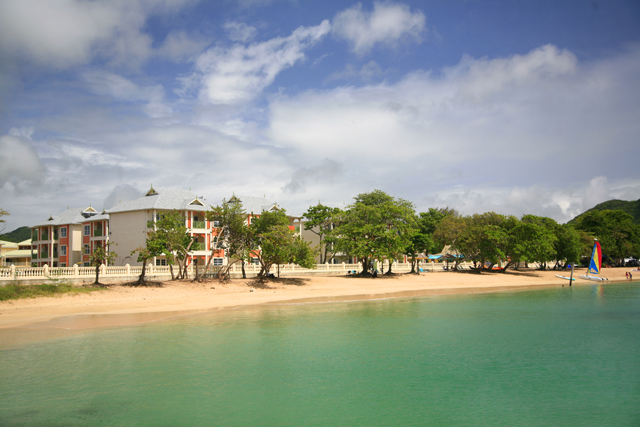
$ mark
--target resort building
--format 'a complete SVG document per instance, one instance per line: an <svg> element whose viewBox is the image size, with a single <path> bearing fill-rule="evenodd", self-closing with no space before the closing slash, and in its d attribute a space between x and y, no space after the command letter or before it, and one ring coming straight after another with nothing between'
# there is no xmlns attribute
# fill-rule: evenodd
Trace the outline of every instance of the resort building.
<svg viewBox="0 0 640 427"><path fill-rule="evenodd" d="M27 240L17 243L0 240L0 266L31 266L32 251L31 250L31 239L27 239Z"/></svg>
<svg viewBox="0 0 640 427"><path fill-rule="evenodd" d="M101 214L91 207L86 208L70 208L56 216L52 216L46 221L32 227L32 244L33 254L31 263L39 267L46 265L53 267L63 267L75 265L88 266L90 255L96 247L108 245L109 235L109 217L106 213Z"/></svg>
<svg viewBox="0 0 640 427"><path fill-rule="evenodd" d="M188 264L197 260L199 264L203 265L209 260L214 224L206 219L205 214L211 207L203 198L190 191L158 188L151 188L145 195L137 199L119 204L112 208L107 210L109 217L111 233L110 239L117 245L112 250L117 253L116 265L142 265L137 259L137 254L131 255L137 248L145 247L148 232L154 230L156 222L169 212L176 211L185 218L185 224L189 234L196 238L191 248ZM153 265L166 265L165 255L152 259ZM222 262L223 254L215 252L216 264Z"/></svg>
<svg viewBox="0 0 640 427"><path fill-rule="evenodd" d="M76 265L89 267L91 254L96 248L111 245L110 250L117 254L115 265L142 265L137 260L136 249L146 246L146 240L149 232L155 230L157 222L168 212L178 212L184 219L188 234L195 239L190 248L187 266L194 262L204 266L212 255L211 265L221 265L225 262L223 249L211 253L213 239L217 233L217 223L206 219L206 213L213 208L201 197L190 191L151 187L145 195L137 199L121 203L101 213L90 207L69 209L43 222L32 227L32 237L29 248L27 265L33 264L37 266L63 267ZM282 209L277 204L265 198L233 195L228 201L242 203L245 212L247 226L264 212ZM289 228L302 236L301 217L289 216ZM166 254L151 259L150 264L159 266L167 265ZM11 251L18 249L10 246Z"/></svg>

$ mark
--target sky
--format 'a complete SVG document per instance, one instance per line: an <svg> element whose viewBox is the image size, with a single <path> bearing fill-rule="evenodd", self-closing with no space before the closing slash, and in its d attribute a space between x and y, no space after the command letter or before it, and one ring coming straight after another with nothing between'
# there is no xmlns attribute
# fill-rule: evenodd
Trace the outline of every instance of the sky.
<svg viewBox="0 0 640 427"><path fill-rule="evenodd" d="M316 203L344 208L356 195L376 189L413 202L418 212L434 207L451 207L466 215L491 211L503 214L548 216L563 223L599 203L611 199L636 200L640 198L640 2L633 0L588 1L584 0L426 0L422 1L192 0L3 0L0 4L0 208L8 210L5 232L40 222L70 207L108 208L143 195L151 186L191 190L214 205L233 195L264 196L297 216Z"/></svg>

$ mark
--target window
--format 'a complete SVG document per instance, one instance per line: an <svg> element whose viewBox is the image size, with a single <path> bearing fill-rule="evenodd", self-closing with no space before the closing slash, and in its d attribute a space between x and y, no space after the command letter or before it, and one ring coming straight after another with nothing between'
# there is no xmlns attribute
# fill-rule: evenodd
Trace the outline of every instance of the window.
<svg viewBox="0 0 640 427"><path fill-rule="evenodd" d="M84 235L86 236L90 236L91 232L91 226L89 225L85 225L84 228Z"/></svg>
<svg viewBox="0 0 640 427"><path fill-rule="evenodd" d="M166 259L156 259L156 266L164 266L168 265L166 263Z"/></svg>
<svg viewBox="0 0 640 427"><path fill-rule="evenodd" d="M89 255L90 253L90 249L89 245L85 244L84 246L83 244L83 252L85 255Z"/></svg>
<svg viewBox="0 0 640 427"><path fill-rule="evenodd" d="M62 256L66 256L67 254L67 246L64 246L64 245L60 247L61 252L60 252Z"/></svg>
<svg viewBox="0 0 640 427"><path fill-rule="evenodd" d="M253 264L259 265L260 264L259 259L260 258L254 257L256 258L251 258Z"/></svg>
<svg viewBox="0 0 640 427"><path fill-rule="evenodd" d="M60 237L62 238L66 238L67 236L67 229L66 227L62 227L61 229L60 227Z"/></svg>
<svg viewBox="0 0 640 427"><path fill-rule="evenodd" d="M213 265L215 266L219 266L223 265L223 258L213 258Z"/></svg>
<svg viewBox="0 0 640 427"><path fill-rule="evenodd" d="M214 221L213 222L213 226L215 227L219 227L220 225L220 221L216 221L218 220Z"/></svg>
<svg viewBox="0 0 640 427"><path fill-rule="evenodd" d="M83 265L85 267L89 267L90 265L90 263L88 262L84 262Z"/></svg>
<svg viewBox="0 0 640 427"><path fill-rule="evenodd" d="M67 266L66 263L61 263L60 266L62 267L66 267Z"/></svg>

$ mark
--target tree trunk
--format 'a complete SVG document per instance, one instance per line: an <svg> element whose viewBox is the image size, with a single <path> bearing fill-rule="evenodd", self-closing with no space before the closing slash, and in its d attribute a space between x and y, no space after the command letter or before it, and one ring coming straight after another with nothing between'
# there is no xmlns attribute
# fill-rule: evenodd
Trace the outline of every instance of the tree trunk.
<svg viewBox="0 0 640 427"><path fill-rule="evenodd" d="M94 284L98 285L99 283L99 274L100 264L97 264L96 267L96 278Z"/></svg>
<svg viewBox="0 0 640 427"><path fill-rule="evenodd" d="M143 262L141 274L140 275L137 283L139 285L143 283L145 278L146 268L147 261L146 258Z"/></svg>
<svg viewBox="0 0 640 427"><path fill-rule="evenodd" d="M361 262L362 262L363 268L363 274L367 274L368 270L368 266L369 262L368 256L367 258L363 258Z"/></svg>
<svg viewBox="0 0 640 427"><path fill-rule="evenodd" d="M389 262L388 270L386 274L390 274L392 270L392 268L393 260L388 260Z"/></svg>
<svg viewBox="0 0 640 427"><path fill-rule="evenodd" d="M416 261L418 261L414 258L416 257L412 257L411 262L411 269L410 273L413 274L417 273L416 272Z"/></svg>
<svg viewBox="0 0 640 427"><path fill-rule="evenodd" d="M172 280L175 280L175 277L173 268L173 264L169 264Z"/></svg>
<svg viewBox="0 0 640 427"><path fill-rule="evenodd" d="M243 279L246 279L245 265L245 261L246 260L242 259L242 275Z"/></svg>

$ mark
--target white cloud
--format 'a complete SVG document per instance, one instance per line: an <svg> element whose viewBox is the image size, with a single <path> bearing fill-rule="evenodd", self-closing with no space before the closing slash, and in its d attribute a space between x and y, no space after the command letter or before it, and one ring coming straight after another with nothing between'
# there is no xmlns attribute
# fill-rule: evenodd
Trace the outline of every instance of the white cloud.
<svg viewBox="0 0 640 427"><path fill-rule="evenodd" d="M546 45L525 55L504 59L473 61L467 57L455 70L439 77L430 72L415 72L394 84L381 84L358 87L341 87L326 91L310 91L291 97L282 96L272 102L269 135L276 144L295 149L313 156L318 146L331 152L376 161L378 152L385 151L384 161L399 161L410 156L425 156L440 169L450 164L486 158L538 159L569 150L602 147L604 134L610 144L614 142L630 146L628 135L617 137L609 131L640 127L632 120L633 111L638 111L638 102L632 100L634 93L618 77L640 67L640 52L634 54L637 60L618 72L600 73L596 67L578 69L573 54ZM623 126L607 124L607 118L624 122ZM594 92L594 87L607 88ZM483 89L483 81L489 89Z"/></svg>
<svg viewBox="0 0 640 427"><path fill-rule="evenodd" d="M84 73L82 77L89 87L89 90L96 94L109 96L121 101L138 102L143 102L147 104L142 108L148 116L154 118L165 117L171 115L173 109L164 103L165 91L161 85L157 85L141 87L119 75L103 71L96 70Z"/></svg>
<svg viewBox="0 0 640 427"><path fill-rule="evenodd" d="M224 24L223 27L228 33L228 36L230 40L243 43L246 43L252 40L256 36L257 29L244 23L240 23L233 21L229 21Z"/></svg>
<svg viewBox="0 0 640 427"><path fill-rule="evenodd" d="M449 188L445 191L437 191L424 198L417 203L424 209L428 207L452 207L467 215L483 212L493 211L498 213L514 215L520 217L525 214L551 217L562 223L566 222L598 204L612 199L635 200L640 199L640 180L622 180L613 185L609 183L606 177L598 176L586 182L581 182L573 186L545 186L535 185L527 187L459 187Z"/></svg>
<svg viewBox="0 0 640 427"><path fill-rule="evenodd" d="M231 47L217 47L210 49L196 60L196 73L182 81L187 88L196 87L200 89L200 99L206 102L214 104L233 104L249 101L262 92L262 90L273 82L278 73L305 58L304 50L321 40L330 30L330 23L325 20L320 25L312 27L300 27L287 37L279 37L260 43L254 43L248 46L237 44Z"/></svg>
<svg viewBox="0 0 640 427"><path fill-rule="evenodd" d="M5 0L0 3L0 52L6 57L16 57L32 61L36 64L61 68L87 63L97 54L117 63L129 66L137 66L155 53L152 44L151 37L142 30L148 18L152 13L169 13L173 12L191 0L169 1L161 0L98 0L94 1L60 0L55 2L34 0Z"/></svg>
<svg viewBox="0 0 640 427"><path fill-rule="evenodd" d="M347 41L354 52L360 55L367 53L377 44L392 45L406 38L419 41L426 28L426 18L420 10L412 12L408 6L402 4L374 2L373 12L363 11L361 2L337 14L333 21L333 33L336 37Z"/></svg>
<svg viewBox="0 0 640 427"><path fill-rule="evenodd" d="M574 54L566 50L561 50L552 45L545 45L524 55L517 55L507 58L488 59L483 58L476 60L466 55L456 67L449 68L444 71L451 80L461 80L458 96L467 99L482 100L486 97L505 90L509 91L523 85L532 85L558 76L575 74L578 60Z"/></svg>
<svg viewBox="0 0 640 427"><path fill-rule="evenodd" d="M13 136L4 135L0 137L0 188L4 187L8 182L13 181L19 182L23 181L32 182L37 182L41 180L44 174L45 169L36 151L26 139Z"/></svg>
<svg viewBox="0 0 640 427"><path fill-rule="evenodd" d="M504 212L545 213L557 219L566 220L613 195L599 178L588 184L595 175L607 177L609 183L636 177L637 137L640 133L640 86L640 49L601 61L579 64L572 53L548 45L525 54L490 60L465 57L459 65L443 72L417 71L393 84L384 83L359 87L346 86L324 91L309 91L293 96L280 96L271 103L268 136L272 143L296 153L301 165L311 165L327 155L345 165L344 185L327 185L328 193L334 192L333 200L346 200L359 192L380 188L418 203L424 194L442 194L432 202L444 201L470 213L504 208ZM617 193L631 198L640 196L637 186L630 185ZM297 197L313 199L312 194L301 187Z"/></svg>

